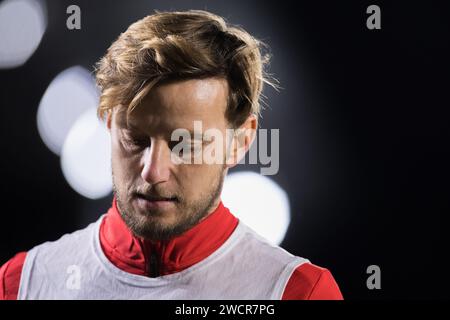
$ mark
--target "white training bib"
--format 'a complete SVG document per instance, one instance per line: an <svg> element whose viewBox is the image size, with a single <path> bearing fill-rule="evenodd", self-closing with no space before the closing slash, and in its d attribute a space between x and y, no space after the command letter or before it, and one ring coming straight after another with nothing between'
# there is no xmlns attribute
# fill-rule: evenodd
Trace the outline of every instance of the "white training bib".
<svg viewBox="0 0 450 320"><path fill-rule="evenodd" d="M63 236L59 240L38 245L28 252L22 270L18 299L182 299L219 299L223 300L238 299L281 299L286 285L293 271L300 265L309 261L303 258L294 256L283 249L269 243L240 221L230 237L218 249L205 259L182 271L154 278L127 273L113 265L103 253L99 237L102 218L81 230Z"/></svg>

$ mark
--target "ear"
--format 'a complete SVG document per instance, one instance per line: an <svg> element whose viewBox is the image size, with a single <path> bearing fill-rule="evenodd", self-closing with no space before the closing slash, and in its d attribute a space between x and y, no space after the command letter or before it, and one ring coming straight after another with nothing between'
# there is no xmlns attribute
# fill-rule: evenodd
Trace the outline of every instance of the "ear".
<svg viewBox="0 0 450 320"><path fill-rule="evenodd" d="M106 118L106 125L108 130L111 131L112 120L112 116L113 112L111 111L109 111Z"/></svg>
<svg viewBox="0 0 450 320"><path fill-rule="evenodd" d="M231 168L237 165L245 156L245 155L250 148L254 140L255 140L258 123L258 119L255 114L251 114L241 126L235 130L230 142L227 152L226 167Z"/></svg>

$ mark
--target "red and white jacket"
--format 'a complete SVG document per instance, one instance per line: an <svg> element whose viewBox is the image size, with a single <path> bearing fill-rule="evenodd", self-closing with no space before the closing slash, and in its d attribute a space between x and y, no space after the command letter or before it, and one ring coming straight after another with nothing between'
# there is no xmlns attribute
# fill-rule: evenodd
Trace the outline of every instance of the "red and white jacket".
<svg viewBox="0 0 450 320"><path fill-rule="evenodd" d="M151 277L173 274L184 270L207 258L225 243L235 230L239 221L221 202L215 210L198 224L183 234L168 241L161 241L153 244L133 235L120 216L114 199L113 204L101 222L99 233L101 249L109 261L118 268L130 274ZM339 300L343 299L338 286L329 270L308 262L300 265L292 272L282 294L282 300ZM7 300L17 300L21 281L22 271L27 253L21 251L0 268L0 299Z"/></svg>

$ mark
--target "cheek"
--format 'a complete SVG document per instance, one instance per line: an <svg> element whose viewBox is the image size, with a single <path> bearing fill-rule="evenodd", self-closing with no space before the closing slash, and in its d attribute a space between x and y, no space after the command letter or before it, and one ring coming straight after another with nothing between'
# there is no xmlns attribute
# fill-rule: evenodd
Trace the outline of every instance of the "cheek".
<svg viewBox="0 0 450 320"><path fill-rule="evenodd" d="M132 184L135 179L140 176L140 171L139 160L134 157L131 157L124 155L120 148L114 148L113 146L111 154L111 163L116 185L119 184L128 186L128 185ZM121 187L118 185L115 187Z"/></svg>
<svg viewBox="0 0 450 320"><path fill-rule="evenodd" d="M208 190L212 188L219 175L221 174L222 166L214 164L210 165L206 164L200 165L186 165L181 168L178 172L178 178L184 192L190 194L195 195L195 194L208 192Z"/></svg>

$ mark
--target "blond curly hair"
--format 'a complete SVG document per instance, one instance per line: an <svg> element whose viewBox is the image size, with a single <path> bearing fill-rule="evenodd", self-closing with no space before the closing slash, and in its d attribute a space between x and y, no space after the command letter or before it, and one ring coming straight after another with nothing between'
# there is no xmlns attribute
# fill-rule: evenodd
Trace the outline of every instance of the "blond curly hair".
<svg viewBox="0 0 450 320"><path fill-rule="evenodd" d="M212 77L222 77L228 80L229 91L226 119L234 127L238 127L252 114L260 115L261 95L264 83L277 87L276 80L270 77L264 69L269 60L269 53L262 54L262 48L267 49L266 45L239 27L228 25L222 17L206 11L191 10L183 12L157 12L134 23L110 46L105 55L96 65L96 81L101 93L98 109L98 115L102 120L117 106L126 107L128 113L133 110L155 85L168 81Z"/></svg>

